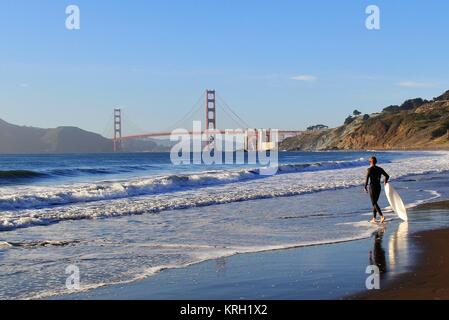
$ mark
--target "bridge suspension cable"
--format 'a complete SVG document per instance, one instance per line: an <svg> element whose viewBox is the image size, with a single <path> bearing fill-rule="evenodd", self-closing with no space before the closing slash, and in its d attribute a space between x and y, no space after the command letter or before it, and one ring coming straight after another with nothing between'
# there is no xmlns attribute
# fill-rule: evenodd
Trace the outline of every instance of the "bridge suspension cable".
<svg viewBox="0 0 449 320"><path fill-rule="evenodd" d="M113 125L112 127L113 121L113 117L108 117L108 120L106 125L101 132L101 133L103 137L112 138L113 136Z"/></svg>
<svg viewBox="0 0 449 320"><path fill-rule="evenodd" d="M226 102L221 96L217 94L218 99L219 101L219 105L223 107L222 109L231 117L232 120L232 114L236 120L233 120L242 128L250 128L251 126L236 113ZM231 115L229 114L230 112L231 114Z"/></svg>
<svg viewBox="0 0 449 320"><path fill-rule="evenodd" d="M185 115L176 122L171 126L170 127L166 127L163 131L171 131L171 130L179 128L183 123L184 122L192 116L202 108L202 104L201 104L204 98L204 93L200 95L200 96L196 102Z"/></svg>
<svg viewBox="0 0 449 320"><path fill-rule="evenodd" d="M121 109L122 113L122 121L124 125L123 126L124 130L123 131L127 133L134 133L132 134L139 133L143 133L147 131L143 129L134 121L134 120L129 114L128 110L123 108Z"/></svg>

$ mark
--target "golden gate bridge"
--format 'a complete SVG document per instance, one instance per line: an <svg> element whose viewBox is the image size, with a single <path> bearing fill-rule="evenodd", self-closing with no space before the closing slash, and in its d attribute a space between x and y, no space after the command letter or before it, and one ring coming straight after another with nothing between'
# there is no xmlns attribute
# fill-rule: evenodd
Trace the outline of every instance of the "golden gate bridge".
<svg viewBox="0 0 449 320"><path fill-rule="evenodd" d="M262 129L252 128L232 109L229 106L226 102L222 101L220 105L227 115L234 119L240 128L233 131L244 136L244 148L248 151L255 151L272 149L276 148L270 142L272 129ZM185 131L185 134L192 136L206 136L210 143L214 140L214 136L227 134L228 130L218 128L217 113L217 94L215 90L206 90L201 99L204 100L204 105L199 105L200 108L204 108L205 114L205 128L199 132L190 130ZM122 110L121 108L115 108L113 120L113 138L114 152L120 152L122 149L122 143L127 140L153 138L169 137L173 134L173 130L149 132L123 135L124 124ZM305 132L301 130L287 130L277 129L278 141L281 141L289 137L298 136ZM195 106L177 122L174 127L178 124L192 116L196 110Z"/></svg>

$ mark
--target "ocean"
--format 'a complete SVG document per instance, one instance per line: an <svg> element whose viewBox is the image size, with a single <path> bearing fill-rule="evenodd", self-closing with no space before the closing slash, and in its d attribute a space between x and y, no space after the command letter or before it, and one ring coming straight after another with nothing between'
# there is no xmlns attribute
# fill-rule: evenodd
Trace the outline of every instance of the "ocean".
<svg viewBox="0 0 449 320"><path fill-rule="evenodd" d="M66 286L66 268L73 265L80 269L81 289L86 291L103 286L132 282L155 274L165 269L185 267L202 261L226 257L240 253L260 252L287 248L344 242L370 237L378 227L367 224L371 214L369 198L362 190L368 159L373 152L280 152L279 157L279 174L272 176L259 175L256 167L249 165L172 165L169 153L108 154L96 155L0 155L0 299L31 298L44 298L68 293ZM424 152L398 152L375 152L382 167L392 176L392 181L409 207L441 197L445 188L438 184L438 176L449 171L449 153L444 151ZM386 210L388 220L393 224L398 219L389 210L383 195L380 202Z"/></svg>

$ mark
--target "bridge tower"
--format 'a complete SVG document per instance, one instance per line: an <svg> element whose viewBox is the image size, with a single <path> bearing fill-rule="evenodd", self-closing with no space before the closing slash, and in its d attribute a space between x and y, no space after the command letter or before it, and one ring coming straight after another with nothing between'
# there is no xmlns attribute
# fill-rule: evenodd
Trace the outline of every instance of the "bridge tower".
<svg viewBox="0 0 449 320"><path fill-rule="evenodd" d="M115 107L114 112L114 152L118 152L122 150L122 116L121 109Z"/></svg>
<svg viewBox="0 0 449 320"><path fill-rule="evenodd" d="M216 106L216 94L215 90L207 90L206 93L206 126L205 131L209 141L208 141L207 145L210 146L212 145L215 139L214 135L209 135L208 131L213 131L217 129Z"/></svg>

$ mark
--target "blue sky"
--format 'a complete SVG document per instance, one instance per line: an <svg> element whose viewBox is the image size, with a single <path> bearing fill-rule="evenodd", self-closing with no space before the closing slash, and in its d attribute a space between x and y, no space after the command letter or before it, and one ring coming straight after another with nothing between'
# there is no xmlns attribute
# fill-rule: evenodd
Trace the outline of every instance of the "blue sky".
<svg viewBox="0 0 449 320"><path fill-rule="evenodd" d="M73 125L105 134L114 106L121 106L137 126L151 131L168 128L186 113L206 88L214 88L239 115L253 127L288 128L302 128L319 122L332 126L340 125L346 116L356 108L367 113L378 111L384 106L401 103L404 99L418 97L431 98L449 89L449 65L448 60L449 2L445 0L387 1L331 0L305 1L295 0L273 1L201 0L143 1L41 0L0 0L0 118L13 123L45 127ZM72 4L79 5L81 12L81 30L70 31L65 28L65 8ZM381 30L371 31L365 28L365 8L372 4L379 6L381 14Z"/></svg>

